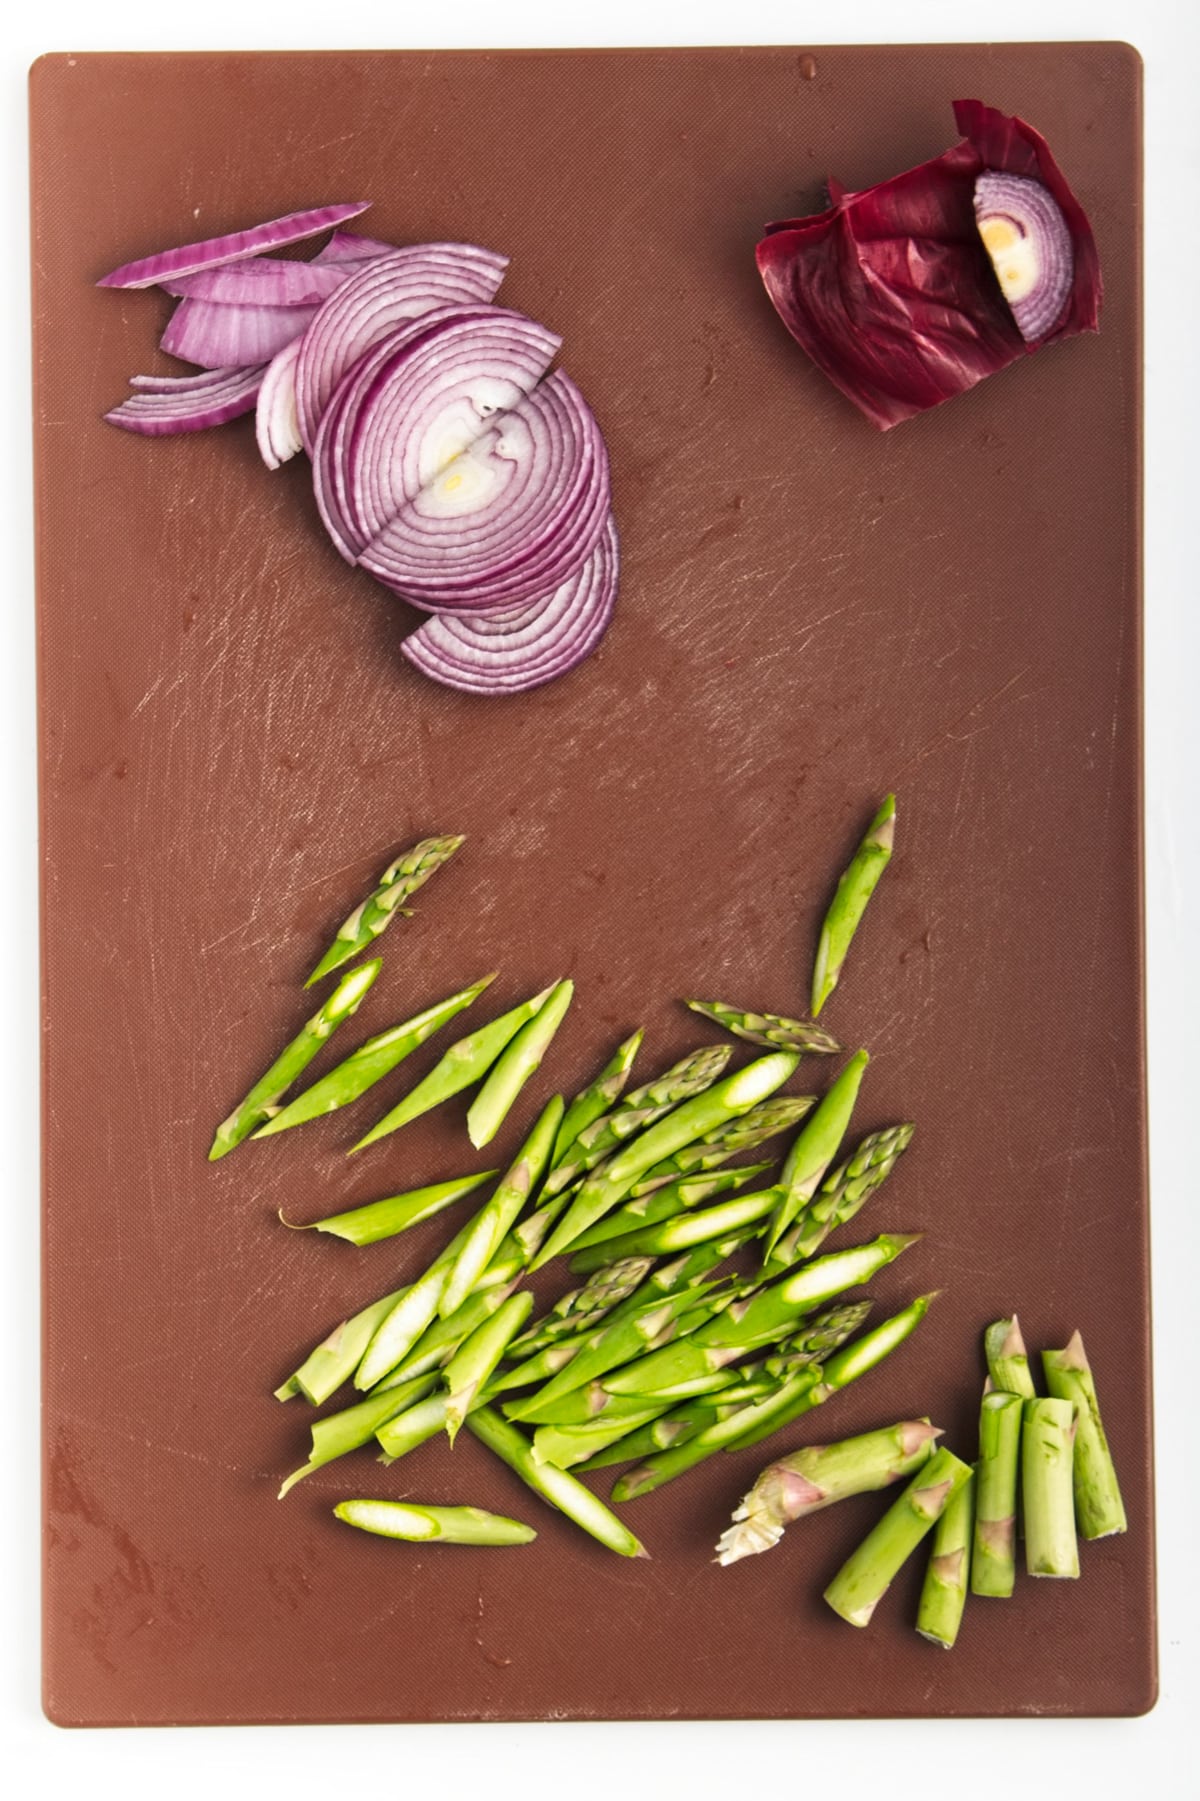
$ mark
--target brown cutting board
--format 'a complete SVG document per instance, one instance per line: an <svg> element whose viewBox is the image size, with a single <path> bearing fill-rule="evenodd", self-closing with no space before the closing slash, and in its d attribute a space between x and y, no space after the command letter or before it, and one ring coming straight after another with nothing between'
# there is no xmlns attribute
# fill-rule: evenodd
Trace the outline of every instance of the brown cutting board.
<svg viewBox="0 0 1200 1801"><path fill-rule="evenodd" d="M1140 65L1117 44L576 54L50 56L32 74L45 1078L45 1701L56 1721L84 1723L1139 1712L1155 1695L1141 907L1139 363ZM392 850L431 830L467 832L469 844L387 938L385 971L340 1049L494 968L486 1016L567 972L579 997L550 1057L494 1148L499 1162L552 1088L572 1092L636 1023L648 1028L647 1070L714 1036L676 1001L697 992L782 1011L802 1009L816 930L836 872L886 790L899 794L899 848L826 1019L846 1044L874 1052L856 1125L916 1120L915 1146L864 1220L928 1235L877 1282L881 1310L933 1287L944 1291L921 1334L808 1428L812 1440L927 1413L971 1456L985 1323L1017 1307L1035 1348L1084 1331L1129 1506L1129 1534L1085 1547L1079 1583L1021 1582L1011 1602L974 1602L950 1657L913 1633L920 1559L905 1570L867 1632L850 1630L820 1603L822 1586L883 1509L879 1497L850 1502L794 1528L776 1552L720 1571L711 1546L765 1453L720 1458L625 1510L653 1561L619 1561L541 1505L464 1434L384 1471L364 1452L274 1499L308 1447L303 1402L279 1406L270 1391L334 1323L423 1264L446 1224L364 1251L280 1226L479 1166L455 1104L347 1164L346 1145L437 1056L432 1044L359 1109L208 1165L210 1132L312 1007L299 981ZM127 258L315 203L365 198L374 236L481 241L512 257L502 299L551 324L609 439L625 561L619 615L600 652L572 676L518 700L483 702L429 686L396 654L407 611L339 559L320 529L302 459L273 474L257 460L251 423L150 443L101 422L135 371L170 367L154 348L170 303L92 285ZM762 220L811 208L826 172L861 187L944 149L963 94L1024 115L1044 132L1092 216L1108 285L1102 334L1056 346L887 436L875 433L790 343L760 290L752 253ZM537 1543L508 1553L395 1546L347 1531L329 1509L352 1492L488 1504L535 1522Z"/></svg>

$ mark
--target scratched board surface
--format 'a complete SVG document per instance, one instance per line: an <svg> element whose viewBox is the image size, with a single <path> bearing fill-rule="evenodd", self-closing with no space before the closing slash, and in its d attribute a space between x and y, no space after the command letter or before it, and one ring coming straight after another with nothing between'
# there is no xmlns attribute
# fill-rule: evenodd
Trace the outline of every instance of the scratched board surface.
<svg viewBox="0 0 1200 1801"><path fill-rule="evenodd" d="M45 1697L54 1719L79 1723L1139 1711L1155 1689L1140 905L1139 331L1140 69L1121 45L581 54L52 56L32 76L45 1019ZM765 1452L720 1458L624 1510L653 1559L618 1560L544 1507L465 1435L384 1470L364 1451L274 1498L307 1451L305 1405L270 1392L336 1322L424 1265L446 1222L364 1250L281 1226L480 1166L453 1104L348 1163L344 1149L439 1053L435 1041L357 1110L207 1164L211 1130L312 1008L299 982L391 851L431 831L465 831L469 843L386 940L385 970L340 1049L494 969L487 1016L565 973L578 997L548 1060L493 1148L500 1162L549 1092L579 1086L637 1023L647 1027L647 1071L716 1036L677 1004L695 992L788 1012L802 1009L816 930L836 872L885 791L899 794L898 849L826 1018L845 1043L874 1053L855 1126L916 1120L916 1143L864 1222L927 1235L877 1282L880 1309L944 1290L920 1335L832 1406L811 1439L927 1413L971 1456L984 1323L1016 1307L1034 1346L1085 1333L1127 1496L1130 1533L1085 1548L1079 1583L1021 1582L1013 1601L974 1603L950 1657L915 1635L916 1559L863 1633L832 1617L819 1592L883 1507L867 1497L798 1525L772 1554L718 1570L711 1547ZM135 371L170 367L154 348L169 302L92 285L127 258L315 203L371 198L364 229L390 240L473 239L512 257L501 298L551 325L609 440L625 564L618 617L600 652L573 675L517 701L484 703L427 685L396 653L411 617L325 541L302 459L273 474L257 460L251 423L150 443L101 422ZM1022 114L1044 131L1093 218L1108 290L1101 334L1056 346L893 433L877 435L805 360L771 314L752 262L761 221L810 208L827 171L860 187L944 149L961 94ZM329 1510L355 1492L487 1504L536 1524L536 1543L510 1552L393 1546L344 1529Z"/></svg>

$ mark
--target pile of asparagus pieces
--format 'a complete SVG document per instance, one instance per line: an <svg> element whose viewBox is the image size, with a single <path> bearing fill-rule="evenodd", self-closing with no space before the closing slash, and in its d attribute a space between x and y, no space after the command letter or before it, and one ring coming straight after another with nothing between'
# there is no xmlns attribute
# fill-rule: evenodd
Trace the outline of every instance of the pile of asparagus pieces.
<svg viewBox="0 0 1200 1801"><path fill-rule="evenodd" d="M701 1048L631 1093L625 1087L643 1035L635 1032L569 1107L552 1098L489 1199L422 1274L341 1324L276 1392L320 1405L350 1380L364 1398L313 1425L311 1457L281 1489L374 1437L390 1462L444 1429L452 1439L464 1425L541 1495L617 1552L640 1555L640 1542L570 1471L639 1459L613 1490L618 1501L650 1491L719 1450L747 1446L822 1403L896 1349L926 1314L929 1294L855 1340L869 1304L834 1302L901 1254L915 1239L898 1233L818 1258L815 1253L887 1177L913 1135L909 1124L871 1134L834 1168L868 1058L855 1054L822 1098L779 1095L805 1053L836 1054L840 1045L814 1022L692 999L692 1010L768 1054L730 1071L731 1045ZM378 957L353 969L215 1134L212 1158L350 1104L487 988L489 976L373 1039L285 1105L286 1093L337 1026L354 1013L381 969ZM451 1047L428 1076L357 1141L356 1152L477 1082L467 1121L476 1148L491 1141L544 1056L572 1001L572 983L562 980ZM852 938L891 851L895 808L889 795L840 881L821 933L813 981L814 1016L836 986ZM410 896L463 842L450 837L427 840L393 863L339 931L310 983L369 949ZM316 1222L318 1229L363 1244L389 1237L450 1205L498 1174L494 1169L411 1191ZM419 1510L407 1521L346 1502L341 1517L400 1536L487 1536L476 1509ZM583 1282L535 1324L524 1278L564 1253ZM771 1165L723 1166L794 1125L800 1128L775 1183L741 1193ZM761 1240L761 1265L752 1275L725 1265L753 1240ZM513 1522L500 1521L495 1542L513 1542Z"/></svg>
<svg viewBox="0 0 1200 1801"><path fill-rule="evenodd" d="M991 1324L983 1340L989 1375L981 1406L978 1458L971 1466L937 1443L942 1433L927 1420L909 1420L835 1444L806 1447L764 1469L734 1514L734 1522L718 1542L718 1561L725 1566L773 1547L787 1524L840 1500L911 1477L907 1487L826 1588L823 1598L848 1623L866 1627L896 1574L930 1532L933 1538L916 1621L921 1636L950 1649L957 1638L968 1594L1005 1599L1015 1591L1019 1497L1028 1575L1071 1579L1079 1576L1078 1537L1090 1540L1126 1531L1126 1516L1081 1335L1076 1331L1065 1348L1041 1354L1049 1396L1038 1397L1016 1315Z"/></svg>

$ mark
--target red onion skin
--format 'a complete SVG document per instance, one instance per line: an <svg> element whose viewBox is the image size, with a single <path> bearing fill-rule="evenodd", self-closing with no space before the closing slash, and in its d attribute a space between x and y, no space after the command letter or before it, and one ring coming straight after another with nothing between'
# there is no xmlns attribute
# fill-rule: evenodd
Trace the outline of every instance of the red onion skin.
<svg viewBox="0 0 1200 1801"><path fill-rule="evenodd" d="M100 279L98 287L145 288L161 283L164 278L189 275L201 269L227 263L301 241L363 213L372 203L364 202L324 206L288 215L247 229L184 245L121 266Z"/></svg>
<svg viewBox="0 0 1200 1801"><path fill-rule="evenodd" d="M785 326L823 371L881 429L887 429L973 386L1040 345L1077 332L1096 329L1102 295L1096 246L1085 216L1043 140L1033 128L972 100L955 103L955 118L965 137L943 155L867 190L851 192L832 182L830 208L807 219L781 221L769 227L756 252L760 275ZM1049 189L1071 230L1076 265L1071 294L1052 330L1035 343L1025 343L1008 308L976 228L973 200L975 180L985 167L1031 176Z"/></svg>

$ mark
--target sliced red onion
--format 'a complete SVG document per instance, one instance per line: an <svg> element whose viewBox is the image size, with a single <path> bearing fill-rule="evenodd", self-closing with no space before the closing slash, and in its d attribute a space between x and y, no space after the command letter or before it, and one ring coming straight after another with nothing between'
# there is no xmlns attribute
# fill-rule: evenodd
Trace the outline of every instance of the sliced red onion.
<svg viewBox="0 0 1200 1801"><path fill-rule="evenodd" d="M297 306L233 306L193 298L179 301L160 341L160 347L170 355L205 368L255 364L269 361L292 340L300 337L314 317L317 308Z"/></svg>
<svg viewBox="0 0 1200 1801"><path fill-rule="evenodd" d="M465 692L483 694L518 693L543 684L575 667L595 648L610 622L618 586L619 560L615 523L610 514L599 542L584 564L547 598L499 615L435 615L404 640L400 651L428 678Z"/></svg>
<svg viewBox="0 0 1200 1801"><path fill-rule="evenodd" d="M185 377L174 380L169 388L165 384L170 378L134 377L141 390L104 416L108 422L131 432L151 436L191 432L219 425L253 410L264 371L263 367L215 370L205 377Z"/></svg>
<svg viewBox="0 0 1200 1801"><path fill-rule="evenodd" d="M1070 295L1075 271L1071 233L1060 208L1044 185L1034 179L988 169L974 183L974 208L978 231L990 258L1002 292L1024 340L1029 344L1045 336L1056 325Z"/></svg>
<svg viewBox="0 0 1200 1801"><path fill-rule="evenodd" d="M611 505L607 456L597 422L573 383L560 371L542 381L520 404L502 416L397 511L359 554L359 563L403 597L430 611L490 612L547 597L589 558L604 529Z"/></svg>
<svg viewBox="0 0 1200 1801"><path fill-rule="evenodd" d="M314 488L323 520L341 553L352 562L396 513L487 428L492 418L516 405L536 385L561 344L558 336L523 315L485 305L440 308L400 327L354 363L327 408L313 448ZM297 375L298 410L305 349L302 342Z"/></svg>
<svg viewBox="0 0 1200 1801"><path fill-rule="evenodd" d="M159 284L170 295L234 305L318 306L349 279L355 270L344 263L328 263L261 257L206 269L191 275L167 279Z"/></svg>
<svg viewBox="0 0 1200 1801"><path fill-rule="evenodd" d="M326 205L298 212L240 231L170 249L123 265L102 278L97 285L106 287L145 288L219 264L229 263L306 239L366 211L371 202Z"/></svg>
<svg viewBox="0 0 1200 1801"><path fill-rule="evenodd" d="M296 414L294 375L300 340L296 338L277 355L266 368L257 397L256 418L256 438L261 455L269 468L276 468L302 450Z"/></svg>
<svg viewBox="0 0 1200 1801"><path fill-rule="evenodd" d="M331 238L312 260L316 263L361 262L371 260L380 256L394 254L399 246L338 229L334 231Z"/></svg>
<svg viewBox="0 0 1200 1801"><path fill-rule="evenodd" d="M464 244L414 245L365 262L323 307L308 330L296 376L297 403L302 439L311 455L324 410L343 376L369 350L402 323L440 307L488 303L494 298L509 260L483 248Z"/></svg>

